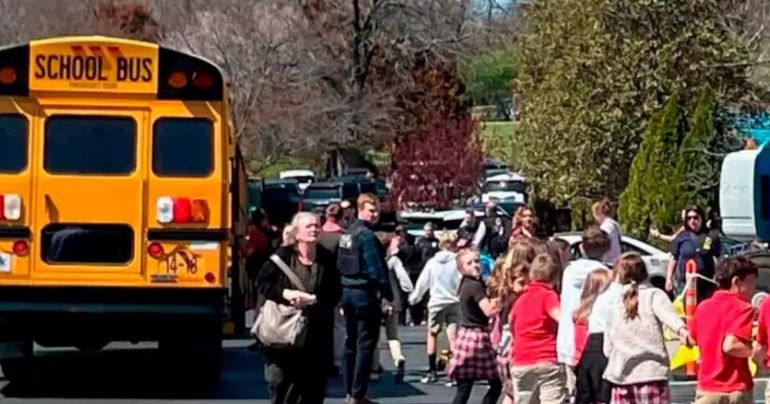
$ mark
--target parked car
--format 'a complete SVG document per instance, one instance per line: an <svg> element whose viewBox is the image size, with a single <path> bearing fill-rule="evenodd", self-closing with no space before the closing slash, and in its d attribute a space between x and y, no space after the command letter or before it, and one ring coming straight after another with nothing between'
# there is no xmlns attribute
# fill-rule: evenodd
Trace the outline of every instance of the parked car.
<svg viewBox="0 0 770 404"><path fill-rule="evenodd" d="M485 203L491 200L505 201L523 203L527 203L527 188L526 179L521 175L514 173L506 173L487 178L481 189L482 192L481 201Z"/></svg>
<svg viewBox="0 0 770 404"><path fill-rule="evenodd" d="M340 176L340 178L343 177L370 178L375 174L370 169L366 168L350 168L345 170L344 170Z"/></svg>
<svg viewBox="0 0 770 404"><path fill-rule="evenodd" d="M266 212L270 223L277 226L281 226L290 222L293 216L298 212L302 210L303 204L297 181L292 179L272 179L264 181L264 187L262 197L262 206Z"/></svg>
<svg viewBox="0 0 770 404"><path fill-rule="evenodd" d="M305 211L314 211L326 208L328 205L346 200L353 202L359 194L359 189L357 183L353 182L328 181L326 182L317 182L309 185L305 190L302 197L303 203L303 207Z"/></svg>
<svg viewBox="0 0 770 404"><path fill-rule="evenodd" d="M279 173L280 179L293 179L297 181L299 188L301 192L305 190L310 184L316 181L315 174L310 170L286 170Z"/></svg>
<svg viewBox="0 0 770 404"><path fill-rule="evenodd" d="M503 162L495 159L488 159L484 161L483 166L482 181L489 177L497 175L506 174L512 169L509 166Z"/></svg>
<svg viewBox="0 0 770 404"><path fill-rule="evenodd" d="M644 242L627 236L621 236L621 248L622 252L627 252L632 251L638 253L647 266L650 284L661 289L665 287L666 271L669 259L671 259L670 254ZM576 259L582 257L582 253L580 247L582 240L582 233L576 232L554 234L553 239L560 239L566 241L570 246L572 259Z"/></svg>
<svg viewBox="0 0 770 404"><path fill-rule="evenodd" d="M247 180L248 206L249 214L253 211L262 207L263 193L263 180L255 178L251 178Z"/></svg>
<svg viewBox="0 0 770 404"><path fill-rule="evenodd" d="M457 232L465 217L465 208L460 209L454 209L428 212L418 211L402 211L397 213L397 220L400 225L404 226L408 234L414 237L419 237L423 235L423 227L428 222L434 223L434 232L444 231ZM485 216L484 205L478 207L474 207L475 216L480 220ZM499 207L499 214L503 215L504 211Z"/></svg>

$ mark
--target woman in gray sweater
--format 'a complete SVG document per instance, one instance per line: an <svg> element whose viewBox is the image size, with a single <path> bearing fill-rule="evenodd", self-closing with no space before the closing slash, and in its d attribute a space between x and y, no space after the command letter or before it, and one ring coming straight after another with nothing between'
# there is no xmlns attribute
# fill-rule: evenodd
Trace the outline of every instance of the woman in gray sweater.
<svg viewBox="0 0 770 404"><path fill-rule="evenodd" d="M689 336L687 329L664 291L644 284L648 276L646 267L640 256L634 253L623 254L615 267L619 281L623 286L622 301L613 309L604 338L604 353L609 358L604 378L612 384L612 392L611 403L670 403L670 396L668 381L670 360L667 351L663 334L663 325L674 331L685 343Z"/></svg>

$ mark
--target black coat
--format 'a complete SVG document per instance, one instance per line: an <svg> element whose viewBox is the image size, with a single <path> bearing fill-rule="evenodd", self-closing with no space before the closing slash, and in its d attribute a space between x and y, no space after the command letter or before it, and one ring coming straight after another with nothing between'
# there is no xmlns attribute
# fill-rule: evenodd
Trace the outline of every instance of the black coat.
<svg viewBox="0 0 770 404"><path fill-rule="evenodd" d="M483 242L483 247L494 259L504 254L508 248L508 244L511 234L511 221L505 218L499 216L497 217L488 218L484 220L486 232Z"/></svg>
<svg viewBox="0 0 770 404"><path fill-rule="evenodd" d="M306 341L304 347L296 351L289 351L277 349L263 348L263 354L268 362L280 364L294 361L299 357L306 363L316 363L322 366L313 369L331 369L333 362L333 345L334 311L340 300L341 292L340 277L333 254L318 244L316 256L319 273L318 285L315 290L318 303L308 308L308 320ZM282 296L284 289L296 289L291 283L286 275L269 259L260 271L256 281L256 288L261 303L266 299L283 304L289 304ZM279 248L275 253L291 267L291 260L295 252L293 246Z"/></svg>
<svg viewBox="0 0 770 404"><path fill-rule="evenodd" d="M438 240L434 237L429 238L423 237L419 237L415 244L421 255L420 270L419 269L418 274L421 272L428 260L434 256L439 250L438 245Z"/></svg>

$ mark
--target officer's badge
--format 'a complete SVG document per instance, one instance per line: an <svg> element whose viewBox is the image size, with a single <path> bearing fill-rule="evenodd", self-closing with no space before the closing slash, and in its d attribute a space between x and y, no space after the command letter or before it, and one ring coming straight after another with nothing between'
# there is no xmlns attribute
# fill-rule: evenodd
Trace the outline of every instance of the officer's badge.
<svg viewBox="0 0 770 404"><path fill-rule="evenodd" d="M352 248L353 242L352 236L348 234L343 234L345 235L341 235L339 243L339 248L348 249Z"/></svg>

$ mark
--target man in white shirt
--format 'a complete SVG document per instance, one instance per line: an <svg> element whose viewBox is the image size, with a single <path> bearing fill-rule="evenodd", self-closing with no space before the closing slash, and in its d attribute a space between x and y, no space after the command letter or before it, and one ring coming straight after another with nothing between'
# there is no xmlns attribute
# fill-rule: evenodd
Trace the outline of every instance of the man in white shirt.
<svg viewBox="0 0 770 404"><path fill-rule="evenodd" d="M581 250L584 257L571 262L564 270L561 286L561 294L560 298L561 314L559 321L557 339L557 353L559 362L567 365L568 385L571 394L574 390L574 374L571 369L576 365L574 361L575 355L575 330L573 317L575 310L579 307L583 286L588 275L596 269L608 269L603 263L610 246L609 236L597 226L591 226L583 232Z"/></svg>

